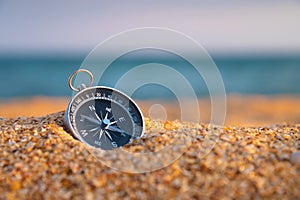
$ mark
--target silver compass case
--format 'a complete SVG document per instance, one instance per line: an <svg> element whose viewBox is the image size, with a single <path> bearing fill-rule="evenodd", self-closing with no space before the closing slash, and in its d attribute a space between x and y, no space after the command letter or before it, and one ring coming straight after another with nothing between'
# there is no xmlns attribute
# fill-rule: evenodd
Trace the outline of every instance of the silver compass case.
<svg viewBox="0 0 300 200"><path fill-rule="evenodd" d="M127 95L113 88L101 86L97 86L93 87L88 87L81 90L75 90L79 92L71 99L64 116L64 122L67 129L78 139L89 146L100 148L104 150L111 150L126 145L133 139L142 137L144 132L145 127L143 114L135 102ZM68 83L70 83L71 76Z"/></svg>

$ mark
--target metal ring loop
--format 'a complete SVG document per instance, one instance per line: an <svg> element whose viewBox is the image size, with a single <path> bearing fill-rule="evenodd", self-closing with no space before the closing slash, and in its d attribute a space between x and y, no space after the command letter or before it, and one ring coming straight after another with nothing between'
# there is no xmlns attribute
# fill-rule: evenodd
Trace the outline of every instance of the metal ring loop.
<svg viewBox="0 0 300 200"><path fill-rule="evenodd" d="M74 91L78 92L79 91L81 90L77 88L76 88L72 85L72 81L75 75L76 75L80 72L84 72L88 74L90 76L90 80L91 79L89 84L90 84L91 87L94 81L94 78L92 73L89 71L85 69L79 69L77 70L69 77L68 82L69 87Z"/></svg>

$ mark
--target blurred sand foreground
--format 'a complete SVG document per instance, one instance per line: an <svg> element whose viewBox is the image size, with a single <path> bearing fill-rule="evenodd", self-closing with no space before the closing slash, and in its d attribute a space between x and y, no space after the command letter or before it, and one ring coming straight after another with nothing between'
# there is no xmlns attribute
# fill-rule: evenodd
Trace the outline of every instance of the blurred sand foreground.
<svg viewBox="0 0 300 200"><path fill-rule="evenodd" d="M225 125L242 126L250 126L267 125L286 122L289 123L300 123L300 96L290 96L286 95L272 96L264 96L254 95L250 96L230 95L227 98L227 111ZM0 117L11 118L21 116L39 116L65 110L69 102L69 98L63 97L32 97L34 98L22 99L14 99L7 101L0 101ZM180 110L179 105L173 102L151 101L141 101L137 103L141 108L145 116L150 117L163 116L162 109L160 108L164 107L168 120L172 120L180 118ZM199 100L201 119L202 122L207 123L210 121L210 102L209 98L201 98ZM155 104L160 104L163 106L152 106ZM153 109L151 110L151 105Z"/></svg>

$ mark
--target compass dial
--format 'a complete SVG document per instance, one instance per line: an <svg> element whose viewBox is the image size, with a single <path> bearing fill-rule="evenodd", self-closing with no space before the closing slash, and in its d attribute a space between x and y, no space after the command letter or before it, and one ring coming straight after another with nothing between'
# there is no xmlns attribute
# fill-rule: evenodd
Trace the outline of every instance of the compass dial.
<svg viewBox="0 0 300 200"><path fill-rule="evenodd" d="M124 94L112 88L96 86L88 88L81 91L74 97L70 103L66 113L66 123L70 130L73 132L74 136L90 146L106 150L110 150L124 145L130 142L130 140L142 136L144 127L144 123L142 113L133 100Z"/></svg>

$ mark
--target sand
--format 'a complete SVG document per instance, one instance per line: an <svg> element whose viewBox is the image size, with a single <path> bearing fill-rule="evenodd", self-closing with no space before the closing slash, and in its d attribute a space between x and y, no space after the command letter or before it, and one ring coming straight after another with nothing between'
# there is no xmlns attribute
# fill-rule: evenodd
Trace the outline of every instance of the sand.
<svg viewBox="0 0 300 200"><path fill-rule="evenodd" d="M123 162L122 155L111 153L101 155L113 157L117 168L135 169L147 171L146 173L130 173L119 171L109 167L87 149L84 144L73 137L63 127L63 114L68 102L68 98L59 98L37 97L29 99L18 99L0 102L0 199L142 199L300 199L300 96L246 96L230 95L228 98L226 123L224 127L216 127L208 125L210 113L210 104L208 99L200 99L201 117L201 123L197 124L177 121L178 107L170 102L161 102L168 112L168 122L146 118L146 131L144 137L124 147L127 152L158 152L168 145L173 144L171 153L162 156L146 157L137 163ZM163 168L150 167L153 171L147 169L155 163L163 163L167 162L182 149L176 142L180 138L187 139L190 145L179 159ZM138 102L146 116L149 109L153 102Z"/></svg>
<svg viewBox="0 0 300 200"><path fill-rule="evenodd" d="M74 138L63 129L63 111L41 117L20 117L11 119L5 118L0 121L0 143L1 147L0 158L0 189L1 199L137 199L300 199L300 193L300 124L283 124L248 128L231 126L221 127L215 127L204 124L182 123L178 121L163 122L146 119L146 132L143 138L128 145L124 148L132 152L155 152L171 142L175 136L192 136L191 144L182 156L172 164L167 167L154 171L140 174L120 172L108 167L91 155L82 143ZM217 142L213 148L205 154L202 152L207 142L204 138L212 132L219 133ZM140 165L150 165L153 160L147 160Z"/></svg>
<svg viewBox="0 0 300 200"><path fill-rule="evenodd" d="M259 126L285 122L290 123L300 123L300 96L284 95L267 96L259 95L242 96L240 95L227 95L227 112L225 124L232 126ZM22 116L43 116L47 114L61 111L66 109L70 98L68 97L61 97L57 98L51 97L32 97L34 98L20 99L12 99L5 101L4 100L0 101L0 117L12 118ZM138 104L142 109L144 115L149 117L149 108L154 104L162 104L167 111L167 120L174 120L180 117L178 105L167 101L155 100L157 101L139 101ZM201 118L201 122L205 123L209 123L211 114L210 103L209 98L201 98L199 101Z"/></svg>

